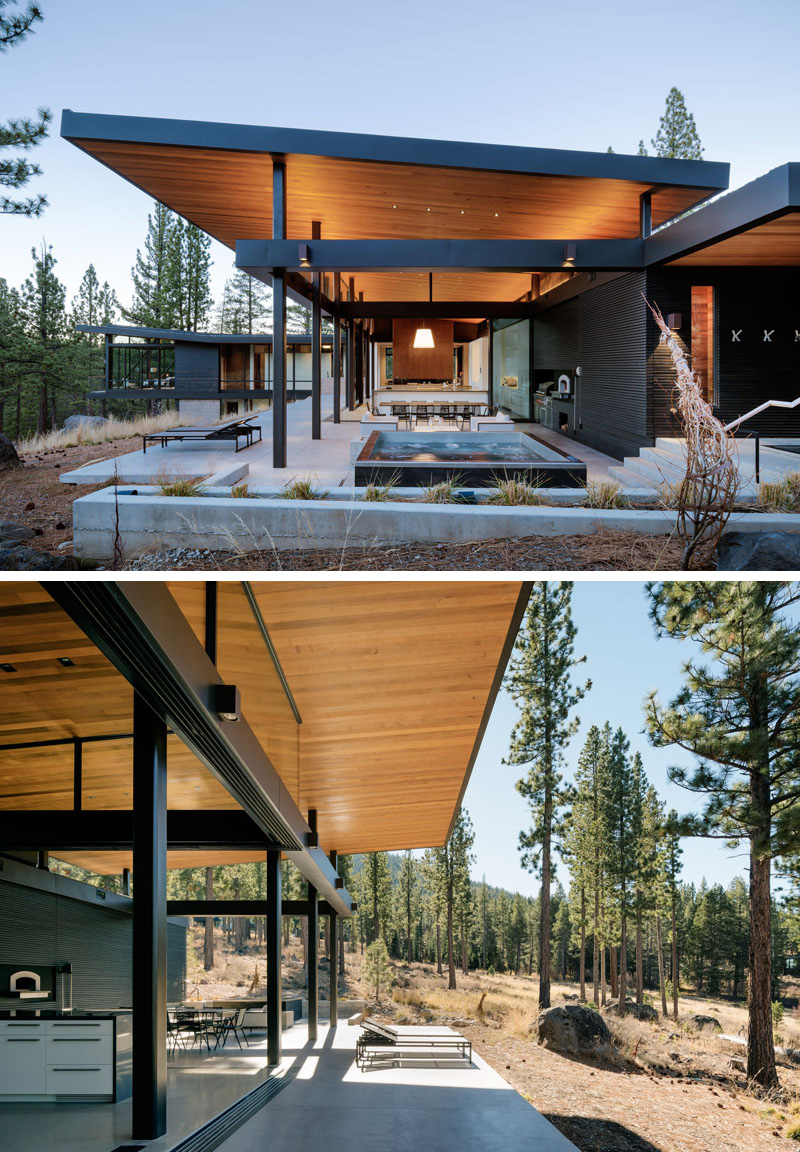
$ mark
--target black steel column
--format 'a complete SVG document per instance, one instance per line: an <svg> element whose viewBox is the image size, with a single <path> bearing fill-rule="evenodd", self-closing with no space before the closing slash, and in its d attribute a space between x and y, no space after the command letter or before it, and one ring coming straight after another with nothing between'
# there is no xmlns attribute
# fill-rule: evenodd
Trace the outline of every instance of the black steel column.
<svg viewBox="0 0 800 1152"><path fill-rule="evenodd" d="M331 909L330 916L330 931L329 935L330 947L329 959L330 985L329 999L330 1027L334 1029L337 1025L338 1008L338 914ZM336 851L331 851L329 857L334 869L338 870L337 865L338 855Z"/></svg>
<svg viewBox="0 0 800 1152"><path fill-rule="evenodd" d="M341 421L340 411L341 407L341 322L339 312L339 306L341 297L340 278L338 270L334 274L334 283L333 296L334 308L332 358L333 395L333 422L337 424Z"/></svg>
<svg viewBox="0 0 800 1152"><path fill-rule="evenodd" d="M356 348L355 320L350 319L347 328L346 357L346 403L349 411L353 411L355 407L355 378L356 366L355 362L356 356L355 352Z"/></svg>
<svg viewBox="0 0 800 1152"><path fill-rule="evenodd" d="M321 361L322 357L321 342L321 296L320 273L314 272L312 276L312 439L321 440ZM320 239L321 229L319 221L312 221L312 239Z"/></svg>
<svg viewBox="0 0 800 1152"><path fill-rule="evenodd" d="M133 1021L132 1134L135 1139L155 1139L165 1133L167 1094L166 1034L167 1018L166 995L166 844L166 724L135 691L133 709L133 857L135 884L133 911L133 958L132 987Z"/></svg>
<svg viewBox="0 0 800 1152"><path fill-rule="evenodd" d="M318 1006L319 1002L318 973L319 908L316 888L308 882L308 904L307 931L308 945L307 956L308 1040L314 1043L318 1037ZM308 812L308 824L313 833L317 831L317 814L315 809Z"/></svg>
<svg viewBox="0 0 800 1152"><path fill-rule="evenodd" d="M273 269L273 428L273 467L285 469L287 461L286 439L287 435L286 368L286 269ZM273 161L273 239L286 239L286 175L284 162Z"/></svg>
<svg viewBox="0 0 800 1152"><path fill-rule="evenodd" d="M280 861L281 855L280 850L268 850L267 855L267 906L266 929L267 989L267 1043L268 1065L279 1065L281 1058L282 1008L281 950L281 909L282 905Z"/></svg>
<svg viewBox="0 0 800 1152"><path fill-rule="evenodd" d="M494 413L494 385L493 362L493 323L491 317L488 321L488 392L490 415Z"/></svg>

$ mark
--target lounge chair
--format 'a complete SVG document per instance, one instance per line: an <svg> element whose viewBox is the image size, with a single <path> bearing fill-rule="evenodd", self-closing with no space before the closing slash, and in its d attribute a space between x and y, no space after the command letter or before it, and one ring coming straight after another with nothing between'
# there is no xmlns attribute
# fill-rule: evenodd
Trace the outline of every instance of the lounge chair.
<svg viewBox="0 0 800 1152"><path fill-rule="evenodd" d="M390 1025L379 1023L370 1017L361 1022L363 1030L356 1043L356 1064L362 1071L375 1064L395 1063L403 1059L433 1059L449 1053L459 1055L471 1064L472 1053L471 1042L462 1035L449 1027Z"/></svg>
<svg viewBox="0 0 800 1152"><path fill-rule="evenodd" d="M159 432L143 435L143 452L146 453L148 442L160 442L163 448L169 441L200 440L204 441L225 440L235 440L237 453L243 447L248 447L253 443L256 432L259 442L262 437L260 425L253 426L249 422L256 418L256 414L249 416L206 428L200 427L173 428ZM240 447L239 440L242 436L246 443Z"/></svg>

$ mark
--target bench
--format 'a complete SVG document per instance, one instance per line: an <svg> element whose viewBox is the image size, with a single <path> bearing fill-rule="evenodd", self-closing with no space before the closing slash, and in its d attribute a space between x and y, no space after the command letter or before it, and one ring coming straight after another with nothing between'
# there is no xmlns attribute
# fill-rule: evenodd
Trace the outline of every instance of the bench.
<svg viewBox="0 0 800 1152"><path fill-rule="evenodd" d="M242 447L250 447L257 432L259 442L262 437L261 427L257 425L253 426L248 422L256 418L254 414L222 424L205 428L198 427L175 428L143 435L143 453L146 453L148 442L159 442L163 448L170 441L199 440L206 441L234 439L235 443L235 452L241 450L239 442L241 436L247 441Z"/></svg>
<svg viewBox="0 0 800 1152"><path fill-rule="evenodd" d="M448 1027L385 1025L371 1019L367 1019L362 1022L363 1031L356 1043L356 1064L362 1071L377 1064L388 1063L393 1064L403 1059L435 1059L448 1052L461 1057L470 1063L472 1058L472 1043L461 1034Z"/></svg>

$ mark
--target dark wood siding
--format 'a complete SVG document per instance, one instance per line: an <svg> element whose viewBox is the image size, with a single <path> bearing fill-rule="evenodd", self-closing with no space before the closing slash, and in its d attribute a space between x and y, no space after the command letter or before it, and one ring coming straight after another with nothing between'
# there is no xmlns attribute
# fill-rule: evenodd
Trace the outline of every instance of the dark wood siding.
<svg viewBox="0 0 800 1152"><path fill-rule="evenodd" d="M51 966L71 962L73 969L73 1003L76 1008L99 1009L131 1005L132 933L132 915L125 913L54 893L0 881L0 963L22 965L26 962ZM186 932L182 925L172 922L168 927L168 1000L181 1000L185 996ZM0 997L0 1006L19 1005L19 1001L4 1001Z"/></svg>
<svg viewBox="0 0 800 1152"><path fill-rule="evenodd" d="M218 399L220 392L219 367L219 345L177 341L175 347L175 397L208 398Z"/></svg>
<svg viewBox="0 0 800 1152"><path fill-rule="evenodd" d="M648 272L648 298L660 305L662 312L679 311L683 320L679 335L691 352L691 285L712 285L715 290L717 331L716 336L717 382L715 412L726 424L768 399L792 400L800 395L800 312L797 303L800 275L796 269L705 269L659 268ZM652 321L648 331L648 376L653 388L655 435L676 435L677 427L670 409L674 370L664 348L657 345L657 329ZM794 410L771 409L742 426L742 434L754 430L767 434L800 435L800 407ZM773 332L771 343L764 340L764 331ZM742 333L738 342L732 340L733 331Z"/></svg>
<svg viewBox="0 0 800 1152"><path fill-rule="evenodd" d="M646 369L644 273L631 273L589 289L580 295L537 315L534 320L534 369L560 371L580 366L581 374L577 387L577 439L619 458L626 454L635 454L643 445L653 443Z"/></svg>

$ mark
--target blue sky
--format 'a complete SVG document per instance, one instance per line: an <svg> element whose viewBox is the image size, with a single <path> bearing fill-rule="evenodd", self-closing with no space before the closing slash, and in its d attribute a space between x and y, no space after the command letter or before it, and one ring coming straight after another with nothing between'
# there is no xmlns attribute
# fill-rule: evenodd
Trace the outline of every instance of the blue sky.
<svg viewBox="0 0 800 1152"><path fill-rule="evenodd" d="M756 6L716 0L674 0L662 7L635 0L544 2L537 0L496 0L489 5L468 0L408 0L400 6L368 0L267 4L253 0L139 0L133 5L101 0L43 0L45 19L29 42L0 57L0 116L23 116L43 103L55 112L54 132L34 154L45 170L35 188L46 191L52 204L40 221L0 216L0 274L16 286L30 272L30 248L47 238L71 295L90 260L126 299L136 247L143 241L149 202L146 197L57 136L61 110L190 118L593 150L635 151L639 139L654 136L669 87L680 87L695 118L709 159L731 161L733 187L798 156L796 61L800 14L796 0L763 0ZM227 250L214 245L216 289L231 269Z"/></svg>
<svg viewBox="0 0 800 1152"><path fill-rule="evenodd" d="M591 678L594 685L577 709L582 724L567 753L564 776L570 779L589 727L610 721L613 727L621 726L630 738L631 752L640 751L650 781L669 807L684 812L699 810L699 798L669 781L666 769L673 764L693 764L692 757L676 749L654 749L643 732L643 702L650 689L657 688L663 701L671 699L681 684L681 664L688 659L703 659L695 642L657 639L648 616L648 601L642 580L575 580L572 605L573 618L578 630L575 647L576 656L587 654L587 662L576 669L576 681ZM528 824L528 808L514 788L520 770L502 765L517 712L510 698L502 692L495 706L464 800L476 830L474 877L479 878L485 872L487 882L532 895L538 890L538 881L520 868L516 835ZM728 883L735 875L747 876L746 845L731 853L720 841L687 839L683 841L683 874L685 881ZM558 875L566 883L566 870L559 866Z"/></svg>

